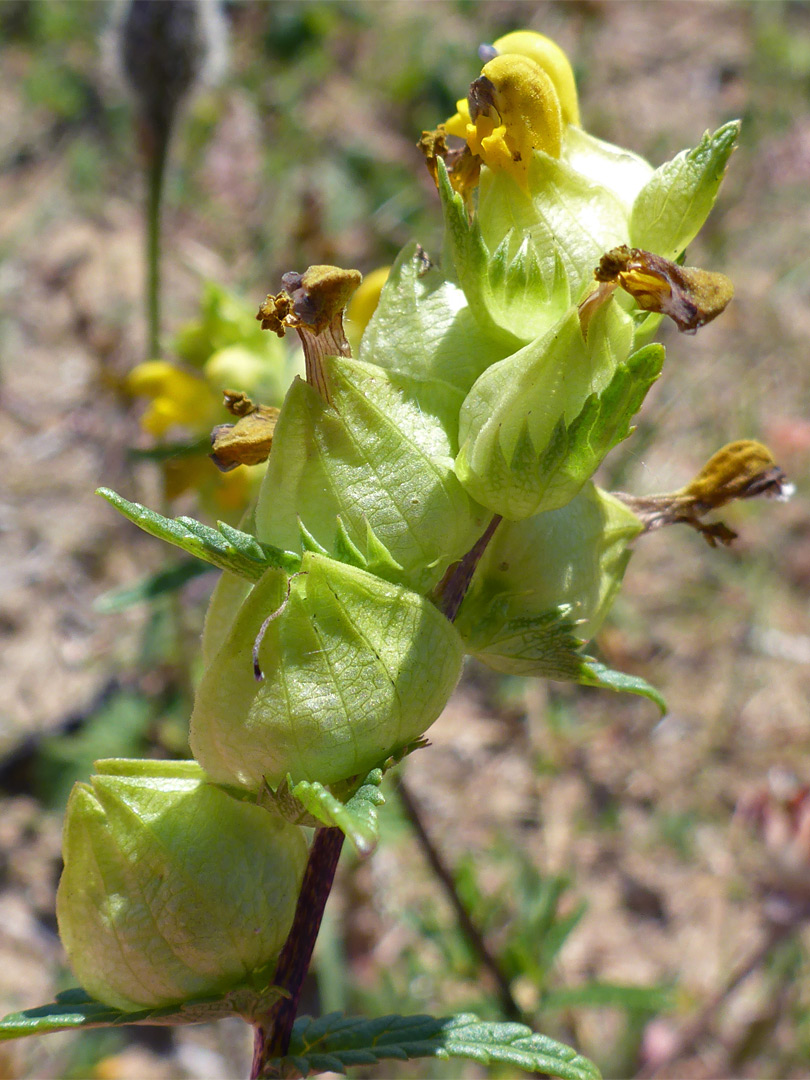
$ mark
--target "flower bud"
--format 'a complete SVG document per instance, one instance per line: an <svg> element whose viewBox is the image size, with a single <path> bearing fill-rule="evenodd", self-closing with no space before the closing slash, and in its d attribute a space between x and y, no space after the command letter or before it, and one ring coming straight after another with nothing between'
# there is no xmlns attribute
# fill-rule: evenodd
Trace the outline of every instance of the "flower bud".
<svg viewBox="0 0 810 1080"><path fill-rule="evenodd" d="M643 529L642 522L617 499L589 483L578 496L561 509L543 513L519 522L502 522L483 556L455 622L468 650L496 670L516 674L565 677L552 637L556 615L571 625L575 637L587 642L598 632L620 585L630 555L629 544Z"/></svg>
<svg viewBox="0 0 810 1080"><path fill-rule="evenodd" d="M291 925L306 860L306 844L302 831L256 805L237 800L211 784L197 763L111 760L96 762L97 773L88 784L76 784L68 803L63 846L65 865L57 896L59 930L69 961L83 988L96 999L125 1011L162 1007L223 993L255 978L270 982L277 958Z"/></svg>
<svg viewBox="0 0 810 1080"><path fill-rule="evenodd" d="M225 67L227 43L226 22L218 5L180 0L131 0L123 8L123 16L117 29L117 45L126 81L136 100L141 118L150 141L159 141L166 138L175 120L180 105L197 83L215 81Z"/></svg>
<svg viewBox="0 0 810 1080"><path fill-rule="evenodd" d="M295 781L304 779L328 784L366 773L393 752L421 735L440 714L460 675L463 650L457 631L427 599L356 568L309 552L303 556L301 572L288 577L280 570L268 570L246 598L200 683L191 722L192 752L215 780L259 789L265 780L274 788L290 773Z"/></svg>

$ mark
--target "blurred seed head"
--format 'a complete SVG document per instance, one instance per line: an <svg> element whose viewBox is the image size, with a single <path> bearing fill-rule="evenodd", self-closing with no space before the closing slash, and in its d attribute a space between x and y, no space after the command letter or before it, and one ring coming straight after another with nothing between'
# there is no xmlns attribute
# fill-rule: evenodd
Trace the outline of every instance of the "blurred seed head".
<svg viewBox="0 0 810 1080"><path fill-rule="evenodd" d="M224 71L227 54L227 27L222 8L216 0L122 0L116 5L105 45L107 62L134 97L144 134L156 140L165 140L170 132L179 107L193 91L217 81Z"/></svg>

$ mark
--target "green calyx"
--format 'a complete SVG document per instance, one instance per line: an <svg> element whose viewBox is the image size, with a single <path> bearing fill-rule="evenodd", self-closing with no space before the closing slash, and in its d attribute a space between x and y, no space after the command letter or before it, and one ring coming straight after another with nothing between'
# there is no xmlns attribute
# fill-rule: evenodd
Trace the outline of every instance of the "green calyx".
<svg viewBox="0 0 810 1080"><path fill-rule="evenodd" d="M489 368L474 384L461 409L460 450L455 464L458 477L476 500L507 519L517 520L565 505L592 475L607 452L630 433L630 422L651 383L659 376L663 359L663 348L654 344L629 355L633 334L632 321L612 299L599 310L584 338L575 307L543 337Z"/></svg>
<svg viewBox="0 0 810 1080"><path fill-rule="evenodd" d="M503 522L486 550L455 622L468 650L494 669L512 674L535 675L564 679L579 678L581 659L575 650L597 634L622 580L631 553L629 545L643 530L642 522L623 503L589 483L566 506L517 522Z"/></svg>
<svg viewBox="0 0 810 1080"><path fill-rule="evenodd" d="M301 526L323 551L354 562L372 572L425 593L437 583L449 564L468 550L483 528L486 517L462 487L453 469L461 394L443 382L418 380L408 375L388 374L379 367L340 357L328 357L321 362L329 388L329 403L310 384L297 379L290 388L277 424L272 452L256 510L256 532L265 542L301 548Z"/></svg>
<svg viewBox="0 0 810 1080"><path fill-rule="evenodd" d="M301 572L290 577L280 571L270 570L244 600L224 641L206 669L197 696L191 722L191 746L195 757L217 781L259 790L266 781L274 788L287 776L329 784L363 774L421 735L440 714L460 675L463 647L457 631L426 598L361 569L309 552L302 559Z"/></svg>
<svg viewBox="0 0 810 1080"><path fill-rule="evenodd" d="M85 990L102 1002L127 1011L164 1006L224 992L259 976L269 981L280 950L289 931L306 859L306 844L302 831L263 809L238 800L214 786L195 762L99 761L90 784L76 784L69 801L64 832L64 870L56 899L59 929L71 966Z"/></svg>

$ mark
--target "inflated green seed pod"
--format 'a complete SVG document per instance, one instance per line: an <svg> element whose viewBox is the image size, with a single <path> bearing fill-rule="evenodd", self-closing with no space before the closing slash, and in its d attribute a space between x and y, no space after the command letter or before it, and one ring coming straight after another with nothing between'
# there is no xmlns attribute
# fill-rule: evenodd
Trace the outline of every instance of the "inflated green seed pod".
<svg viewBox="0 0 810 1080"><path fill-rule="evenodd" d="M638 517L619 500L589 483L567 506L517 522L503 522L486 550L455 622L468 650L496 670L516 674L564 678L573 677L559 664L558 639L548 632L557 611L570 626L575 637L587 642L598 632L620 586L631 553L629 544L644 528Z"/></svg>
<svg viewBox="0 0 810 1080"><path fill-rule="evenodd" d="M63 847L65 866L57 896L58 929L70 963L84 990L100 1001L126 1011L168 1006L191 999L215 995L250 981L255 972L269 980L292 921L308 851L302 830L254 804L239 801L213 785L195 762L97 761L97 773L88 784L75 785L68 804Z"/></svg>
<svg viewBox="0 0 810 1080"><path fill-rule="evenodd" d="M631 318L611 299L597 311L584 335L578 309L573 307L547 334L488 368L474 383L460 411L460 450L456 460L456 473L473 499L506 519L517 520L560 507L572 499L595 471L608 451L630 433L630 422L651 383L658 377L663 360L663 347L653 345L629 355L634 334Z"/></svg>
<svg viewBox="0 0 810 1080"><path fill-rule="evenodd" d="M354 545L368 558L370 570L425 594L436 585L451 562L463 556L484 529L487 516L470 499L453 471L457 418L463 395L438 380L429 381L387 372L372 364L339 357L324 357L321 362L324 380L329 384L330 404L311 384L296 379L289 391L275 430L272 451L255 512L255 532L259 540L292 551L300 547L300 522L329 554L335 553L339 522ZM369 544L369 530L377 544L386 548L389 567L374 564L374 550Z"/></svg>
<svg viewBox="0 0 810 1080"><path fill-rule="evenodd" d="M415 593L356 568L310 552L303 557L301 572L288 578L282 571L268 570L243 603L223 644L207 667L198 690L191 722L191 747L196 758L217 781L259 789L265 780L274 787L287 776L330 784L369 771L393 751L420 736L440 714L459 677L464 649L455 629L432 603Z"/></svg>

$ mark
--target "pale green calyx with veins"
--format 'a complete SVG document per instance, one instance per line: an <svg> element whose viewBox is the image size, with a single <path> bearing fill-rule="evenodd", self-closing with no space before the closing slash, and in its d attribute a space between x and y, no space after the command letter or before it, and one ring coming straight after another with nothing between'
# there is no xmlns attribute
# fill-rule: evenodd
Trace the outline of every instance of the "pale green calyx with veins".
<svg viewBox="0 0 810 1080"><path fill-rule="evenodd" d="M215 780L259 790L265 781L275 788L289 773L294 781L315 780L328 784L363 775L422 734L440 714L459 677L464 650L457 631L426 598L354 567L310 552L303 557L300 573L289 577L279 570L269 570L244 601L200 683L191 722L191 751Z"/></svg>
<svg viewBox="0 0 810 1080"><path fill-rule="evenodd" d="M290 928L306 859L306 843L301 829L257 806L238 801L215 787L196 762L99 761L89 784L76 784L70 797L64 828L64 869L56 901L60 935L72 967L85 990L101 1001L126 1011L168 1006L185 1000L220 995L257 977L262 985L269 984L278 955Z"/></svg>

